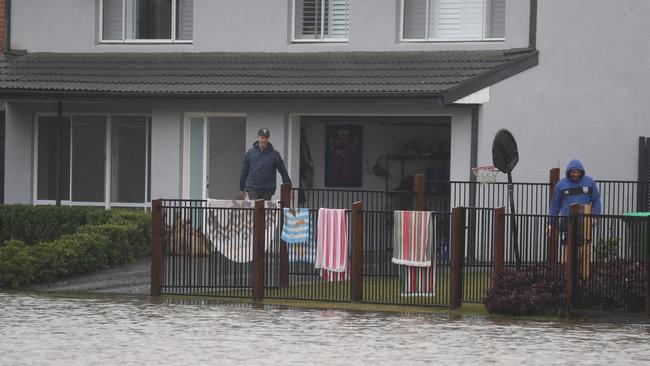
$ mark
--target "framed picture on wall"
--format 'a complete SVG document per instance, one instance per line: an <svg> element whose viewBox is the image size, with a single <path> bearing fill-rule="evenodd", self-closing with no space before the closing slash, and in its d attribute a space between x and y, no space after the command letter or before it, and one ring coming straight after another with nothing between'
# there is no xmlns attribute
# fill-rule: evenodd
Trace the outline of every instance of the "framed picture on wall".
<svg viewBox="0 0 650 366"><path fill-rule="evenodd" d="M325 186L332 187L361 187L362 160L362 125L339 124L326 126L325 161Z"/></svg>

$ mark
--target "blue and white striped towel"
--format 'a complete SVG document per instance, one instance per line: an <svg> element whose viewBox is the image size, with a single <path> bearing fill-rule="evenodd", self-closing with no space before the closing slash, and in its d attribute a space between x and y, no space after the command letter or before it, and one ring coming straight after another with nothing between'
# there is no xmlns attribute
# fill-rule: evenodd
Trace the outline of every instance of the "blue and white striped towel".
<svg viewBox="0 0 650 366"><path fill-rule="evenodd" d="M284 224L281 237L286 243L288 251L289 263L313 263L315 259L316 249L311 225L310 224L309 209L305 208L284 208Z"/></svg>
<svg viewBox="0 0 650 366"><path fill-rule="evenodd" d="M284 208L284 224L281 236L282 239L288 243L300 243L307 242L309 238L309 210L305 208Z"/></svg>

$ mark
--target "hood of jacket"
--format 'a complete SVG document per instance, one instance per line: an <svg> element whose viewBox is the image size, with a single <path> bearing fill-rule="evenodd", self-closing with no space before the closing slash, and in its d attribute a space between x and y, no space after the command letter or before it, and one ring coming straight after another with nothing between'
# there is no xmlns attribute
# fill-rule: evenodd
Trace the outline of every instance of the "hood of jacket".
<svg viewBox="0 0 650 366"><path fill-rule="evenodd" d="M566 168L565 174L568 179L572 179L570 177L570 171L573 170L580 170L581 172L581 179L585 174L585 170L581 161L577 159L572 159L568 164Z"/></svg>

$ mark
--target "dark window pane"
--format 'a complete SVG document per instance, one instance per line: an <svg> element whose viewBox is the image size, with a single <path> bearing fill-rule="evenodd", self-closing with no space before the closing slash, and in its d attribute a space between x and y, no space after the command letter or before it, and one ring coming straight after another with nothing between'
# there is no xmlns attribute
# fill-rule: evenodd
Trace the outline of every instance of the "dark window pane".
<svg viewBox="0 0 650 366"><path fill-rule="evenodd" d="M138 39L171 39L172 0L138 0L137 12L136 16L137 22L137 31Z"/></svg>
<svg viewBox="0 0 650 366"><path fill-rule="evenodd" d="M37 176L37 200L56 200L56 170L57 166L56 161L59 132L58 127L58 117L39 117L38 122L38 154L37 161L38 165ZM61 178L62 193L61 200L69 200L70 154L70 118L64 118L63 123L63 144L60 170Z"/></svg>
<svg viewBox="0 0 650 366"><path fill-rule="evenodd" d="M72 125L72 200L79 202L104 202L105 180L105 161L106 139L106 118L102 116L81 116L73 118Z"/></svg>
<svg viewBox="0 0 650 366"><path fill-rule="evenodd" d="M147 138L146 117L129 117L121 116L112 118L112 131L111 135L112 141L111 172L111 202L134 203L143 203L145 200L145 179Z"/></svg>

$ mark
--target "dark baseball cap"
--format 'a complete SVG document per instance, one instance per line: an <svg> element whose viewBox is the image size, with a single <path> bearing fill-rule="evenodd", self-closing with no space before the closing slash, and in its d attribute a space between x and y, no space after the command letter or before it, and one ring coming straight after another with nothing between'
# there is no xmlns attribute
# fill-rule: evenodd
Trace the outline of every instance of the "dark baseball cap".
<svg viewBox="0 0 650 366"><path fill-rule="evenodd" d="M268 137L270 136L270 132L269 129L265 128L261 128L260 130L259 128L257 135L260 136L264 136Z"/></svg>

